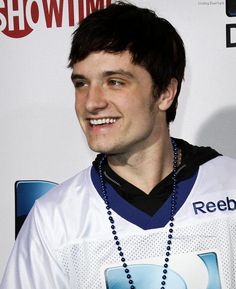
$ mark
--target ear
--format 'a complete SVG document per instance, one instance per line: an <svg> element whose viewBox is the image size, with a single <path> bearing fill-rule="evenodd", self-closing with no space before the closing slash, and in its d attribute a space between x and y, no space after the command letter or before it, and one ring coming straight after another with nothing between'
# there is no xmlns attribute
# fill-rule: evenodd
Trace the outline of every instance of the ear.
<svg viewBox="0 0 236 289"><path fill-rule="evenodd" d="M176 95L178 82L175 78L172 78L169 84L165 90L165 91L162 92L158 100L158 106L161 111L166 111L171 105Z"/></svg>

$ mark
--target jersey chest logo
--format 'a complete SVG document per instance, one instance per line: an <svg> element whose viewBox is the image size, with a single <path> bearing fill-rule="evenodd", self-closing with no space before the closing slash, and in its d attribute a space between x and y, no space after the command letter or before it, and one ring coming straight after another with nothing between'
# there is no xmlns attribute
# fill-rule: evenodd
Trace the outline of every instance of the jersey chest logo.
<svg viewBox="0 0 236 289"><path fill-rule="evenodd" d="M181 273L176 270L169 269L167 276L167 282L165 286L166 289L223 289L221 285L217 257L216 253L212 252L201 254L197 254L198 262L192 266L198 265L203 268L194 268L196 274L191 274L193 278L189 278L189 275L186 270L189 264L185 264L180 262L179 266L186 266L185 270L185 274L181 274L184 270L183 269ZM153 264L131 264L129 267L136 288L155 289L160 287L160 284L163 273L163 267L159 265ZM116 267L105 269L106 289L114 289L127 288L128 281L124 272L124 267ZM202 283L198 275L201 275L201 271L205 271L205 278L202 278ZM188 274L188 280L185 278ZM198 283L196 286L196 279Z"/></svg>

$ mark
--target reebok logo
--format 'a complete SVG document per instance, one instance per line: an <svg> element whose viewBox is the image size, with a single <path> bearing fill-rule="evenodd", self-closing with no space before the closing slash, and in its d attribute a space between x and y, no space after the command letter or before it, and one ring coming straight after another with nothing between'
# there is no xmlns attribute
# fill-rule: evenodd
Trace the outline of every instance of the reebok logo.
<svg viewBox="0 0 236 289"><path fill-rule="evenodd" d="M236 209L236 200L228 197L227 196L225 200L219 200L215 202L211 201L210 201L206 203L202 201L198 201L193 203L193 208L195 215L197 215L209 213L213 213L219 211L235 211Z"/></svg>

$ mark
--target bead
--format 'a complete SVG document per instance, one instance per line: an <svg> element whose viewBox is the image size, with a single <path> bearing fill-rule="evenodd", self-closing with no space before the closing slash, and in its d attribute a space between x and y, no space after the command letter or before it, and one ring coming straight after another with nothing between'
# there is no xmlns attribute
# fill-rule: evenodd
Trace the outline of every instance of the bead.
<svg viewBox="0 0 236 289"><path fill-rule="evenodd" d="M164 280L167 278L166 275L163 275L162 278Z"/></svg>
<svg viewBox="0 0 236 289"><path fill-rule="evenodd" d="M173 150L173 159L172 164L173 162L172 181L173 181L172 188L170 210L170 215L169 230L167 242L165 262L163 266L163 274L161 284L161 289L165 289L166 282L163 280L166 280L168 271L167 271L169 259L171 248L172 241L170 240L173 238L174 216L176 212L177 198L177 179L176 181L177 174L177 170L179 158L177 145L174 139L172 137L171 139ZM102 195L106 206L107 213L109 217L108 218L111 224L112 233L114 236L115 243L119 252L121 259L122 265L124 269L128 282L132 286L128 287L131 289L135 289L134 283L131 277L130 271L128 268L120 242L115 229L114 220L112 216L112 211L110 207L108 193L107 194L105 183L103 177L103 170L102 166L107 156L101 153L99 161L98 170L100 180L101 188Z"/></svg>

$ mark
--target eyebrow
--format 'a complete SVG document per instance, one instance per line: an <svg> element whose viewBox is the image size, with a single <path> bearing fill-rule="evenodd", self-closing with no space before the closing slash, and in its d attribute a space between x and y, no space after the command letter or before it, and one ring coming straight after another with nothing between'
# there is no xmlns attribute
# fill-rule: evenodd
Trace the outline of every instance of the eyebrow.
<svg viewBox="0 0 236 289"><path fill-rule="evenodd" d="M76 74L72 73L71 76L71 80L73 81L77 79L86 79L86 77L85 76L80 74Z"/></svg>
<svg viewBox="0 0 236 289"><path fill-rule="evenodd" d="M106 77L114 75L120 75L125 76L129 78L134 78L134 76L131 72L121 69L117 69L119 70L111 70L103 72L102 75L104 77ZM77 74L73 73L71 75L71 80L73 81L77 79L85 79L87 78L83 75L81 74Z"/></svg>
<svg viewBox="0 0 236 289"><path fill-rule="evenodd" d="M115 70L107 71L103 72L103 76L106 76L104 77L115 75L115 74L125 76L129 78L134 78L134 76L131 72L121 69L117 69L119 70Z"/></svg>

